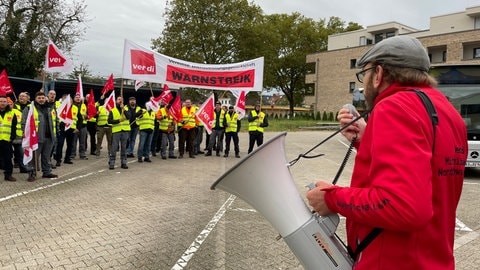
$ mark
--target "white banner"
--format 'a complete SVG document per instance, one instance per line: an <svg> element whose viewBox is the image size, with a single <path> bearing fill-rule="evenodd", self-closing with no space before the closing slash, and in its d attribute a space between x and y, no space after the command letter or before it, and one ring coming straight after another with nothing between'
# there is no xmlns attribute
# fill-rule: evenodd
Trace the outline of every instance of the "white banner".
<svg viewBox="0 0 480 270"><path fill-rule="evenodd" d="M261 92L263 87L263 79L264 57L238 63L228 64L203 64L184 61L161 54L145 48L126 39L124 45L123 66L122 77L129 79L150 82L165 83L172 87L189 87L218 90L231 90L235 89Z"/></svg>

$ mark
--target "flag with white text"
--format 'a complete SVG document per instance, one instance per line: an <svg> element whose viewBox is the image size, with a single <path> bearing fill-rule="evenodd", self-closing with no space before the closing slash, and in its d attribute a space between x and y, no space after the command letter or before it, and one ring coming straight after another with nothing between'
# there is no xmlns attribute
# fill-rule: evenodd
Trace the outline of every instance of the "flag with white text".
<svg viewBox="0 0 480 270"><path fill-rule="evenodd" d="M112 91L112 92L109 97L106 98L105 101L104 105L105 109L109 112L115 107L116 101L115 95L115 91Z"/></svg>
<svg viewBox="0 0 480 270"><path fill-rule="evenodd" d="M247 91L246 91L240 90L242 91L231 91L236 98L236 100L235 109L239 116L238 119L241 120L246 114L246 97Z"/></svg>
<svg viewBox="0 0 480 270"><path fill-rule="evenodd" d="M4 69L0 74L0 95L4 95L4 96L13 92L13 89L7 74L6 70Z"/></svg>
<svg viewBox="0 0 480 270"><path fill-rule="evenodd" d="M225 64L208 64L189 62L164 55L138 45L126 39L124 45L123 66L122 77L134 80L162 83L168 83L172 88L183 87L191 87L196 88L221 90L240 89L261 92L263 88L263 80L264 58L262 57L242 62Z"/></svg>
<svg viewBox="0 0 480 270"><path fill-rule="evenodd" d="M76 94L74 95L79 95L83 100L84 96L83 91L82 79L81 81L81 76L79 73L78 78L76 89Z"/></svg>
<svg viewBox="0 0 480 270"><path fill-rule="evenodd" d="M196 114L197 119L204 124L204 127L208 134L211 134L212 130L213 122L215 121L214 116L214 107L215 109L214 100L214 94L211 94L211 95L202 105L197 111Z"/></svg>
<svg viewBox="0 0 480 270"><path fill-rule="evenodd" d="M72 103L70 95L67 95L62 101L60 105L57 109L57 115L59 119L59 120L63 122L65 126L65 130L68 130L73 122L72 108Z"/></svg>
<svg viewBox="0 0 480 270"><path fill-rule="evenodd" d="M65 72L67 73L73 71L74 66L72 62L66 58L63 54L54 43L50 40L49 40L47 48L45 65L44 67L46 72Z"/></svg>

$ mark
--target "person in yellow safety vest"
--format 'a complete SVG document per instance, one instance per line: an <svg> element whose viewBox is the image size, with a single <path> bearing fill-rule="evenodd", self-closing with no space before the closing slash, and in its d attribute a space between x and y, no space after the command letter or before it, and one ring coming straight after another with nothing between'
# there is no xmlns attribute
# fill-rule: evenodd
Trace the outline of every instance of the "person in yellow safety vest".
<svg viewBox="0 0 480 270"><path fill-rule="evenodd" d="M57 114L57 110L59 103L59 102L57 104L56 98L56 91L53 89L52 89L48 91L47 95L47 99L46 104L51 108L54 110L55 114ZM56 123L55 123L57 134L54 135L57 137L57 141L56 142L53 146L52 151L50 158L50 159L55 156L58 142L58 118L56 118ZM56 164L54 164L51 160L51 165L52 169L55 169L56 168Z"/></svg>
<svg viewBox="0 0 480 270"><path fill-rule="evenodd" d="M12 139L13 152L14 160L14 168L18 167L20 171L20 173L28 173L28 169L23 162L23 152L22 143L23 131L21 127L22 112L18 109L17 108L14 103L11 99L7 97L7 100L8 104L14 113L17 119L17 124L18 122L16 133L16 137Z"/></svg>
<svg viewBox="0 0 480 270"><path fill-rule="evenodd" d="M4 178L5 181L16 181L16 178L12 176L13 170L12 158L13 154L12 140L16 138L17 124L18 126L17 118L15 114L8 104L6 96L2 95L0 98L0 156L3 160Z"/></svg>
<svg viewBox="0 0 480 270"><path fill-rule="evenodd" d="M103 142L103 138L106 137L107 141L107 149L109 154L111 150L112 140L112 128L108 121L109 112L102 103L103 103L105 97L102 95L98 103L97 108L97 124L96 122L97 130L97 138L95 154L96 156L100 156Z"/></svg>
<svg viewBox="0 0 480 270"><path fill-rule="evenodd" d="M216 156L220 156L220 152L224 151L223 150L223 142L221 139L223 136L225 129L224 124L225 112L221 107L221 103L217 101L215 104L214 115L214 120L212 126L212 131L209 138L209 144L207 148L207 152L204 156L211 156L214 145L216 145L215 149L216 151Z"/></svg>
<svg viewBox="0 0 480 270"><path fill-rule="evenodd" d="M238 113L234 111L234 107L230 105L228 111L225 115L225 127L226 125L225 134L225 150L224 157L228 157L230 148L230 143L233 138L235 156L236 158L240 158L239 151L239 140L238 133L241 127L241 121L238 119L239 117Z"/></svg>
<svg viewBox="0 0 480 270"><path fill-rule="evenodd" d="M47 99L43 91L38 91L35 95L35 99L33 105L33 115L35 120L38 142L37 156L40 160L42 173L43 173L42 178L57 178L58 176L52 173L52 170L50 162L50 157L53 146L56 142L56 115L53 109L46 103ZM31 182L36 180L36 164L34 163L35 159L30 162L29 167L31 168L30 175L27 181ZM29 111L29 107L26 107L22 113L22 128L24 131Z"/></svg>
<svg viewBox="0 0 480 270"><path fill-rule="evenodd" d="M74 133L73 148L72 154L70 158L73 159L75 158L77 150L77 141L78 143L78 150L80 159L87 160L88 158L86 155L87 128L87 107L84 103L81 96L79 94L75 94L73 101L72 112L74 118L77 117L77 125L76 129L79 131Z"/></svg>
<svg viewBox="0 0 480 270"><path fill-rule="evenodd" d="M108 122L112 127L112 141L111 150L109 153L109 169L113 170L115 166L116 154L120 145L120 154L121 168L128 169L127 160L127 155L126 150L129 137L129 133L131 129L129 120L132 114L136 113L130 110L129 110L128 106L124 106L124 101L122 96L116 97L116 105L110 112L108 118Z"/></svg>
<svg viewBox="0 0 480 270"><path fill-rule="evenodd" d="M157 111L156 118L159 122L159 126L161 145L160 150L161 158L165 160L167 156L167 144L168 146L168 159L174 159L178 158L174 154L175 129L175 122L173 117L163 102L162 101L160 109Z"/></svg>
<svg viewBox="0 0 480 270"><path fill-rule="evenodd" d="M265 113L261 111L261 107L259 102L257 102L254 107L254 110L251 110L248 115L248 120L249 124L248 128L249 134L249 143L248 154L252 152L256 142L257 147L263 144L264 134L264 128L268 126L268 119Z"/></svg>
<svg viewBox="0 0 480 270"><path fill-rule="evenodd" d="M86 109L87 119L86 127L89 138L90 148L90 155L96 155L96 143L97 123L97 119L96 117L97 113L98 103L96 102L94 107L90 108L88 106L88 102L90 98L90 93L85 96ZM92 117L87 117L90 115Z"/></svg>
<svg viewBox="0 0 480 270"><path fill-rule="evenodd" d="M181 117L179 125L180 126L179 131L179 158L183 158L186 149L189 153L189 158L195 158L194 153L193 145L196 135L196 128L198 121L196 115L196 111L195 107L193 107L190 99L185 99L185 106L182 107L181 112Z"/></svg>
<svg viewBox="0 0 480 270"><path fill-rule="evenodd" d="M142 109L142 115L138 116L137 123L139 127L139 141L137 151L138 162L152 162L149 156L155 123L156 117L155 119L156 114L153 109L150 101L145 104L146 109Z"/></svg>

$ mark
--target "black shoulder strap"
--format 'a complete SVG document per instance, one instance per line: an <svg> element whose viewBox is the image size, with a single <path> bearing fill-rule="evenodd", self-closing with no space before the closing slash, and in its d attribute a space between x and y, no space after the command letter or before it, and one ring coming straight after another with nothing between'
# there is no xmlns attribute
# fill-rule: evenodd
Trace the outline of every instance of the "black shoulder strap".
<svg viewBox="0 0 480 270"><path fill-rule="evenodd" d="M437 127L439 121L437 112L432 102L428 96L422 91L417 89L411 91L413 91L417 94L422 101L431 119L432 124L433 128L433 136L432 153L433 153L435 145L436 129L436 125ZM383 230L383 228L379 228L375 228L360 242L355 251L349 246L347 246L347 250L349 254L352 258L355 261L359 254L379 235Z"/></svg>
<svg viewBox="0 0 480 270"><path fill-rule="evenodd" d="M431 119L432 124L433 128L433 136L432 153L434 152L436 133L436 127L438 124L439 120L438 115L434 106L432 102L428 96L422 91L417 89L412 90L419 96L423 103Z"/></svg>

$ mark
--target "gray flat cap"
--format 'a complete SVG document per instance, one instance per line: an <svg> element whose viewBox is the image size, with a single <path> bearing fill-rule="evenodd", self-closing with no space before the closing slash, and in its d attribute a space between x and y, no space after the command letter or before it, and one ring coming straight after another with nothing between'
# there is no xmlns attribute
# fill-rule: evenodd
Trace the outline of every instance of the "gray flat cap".
<svg viewBox="0 0 480 270"><path fill-rule="evenodd" d="M408 68L412 68L424 71L428 71L430 67L430 61L426 50L417 38L409 36L394 36L396 37L387 38L376 44L370 49L357 61L356 66L360 69L370 62L375 62L388 65Z"/></svg>

